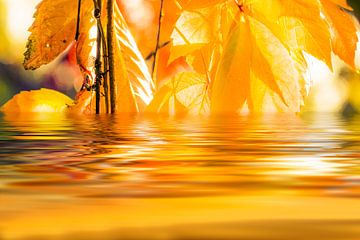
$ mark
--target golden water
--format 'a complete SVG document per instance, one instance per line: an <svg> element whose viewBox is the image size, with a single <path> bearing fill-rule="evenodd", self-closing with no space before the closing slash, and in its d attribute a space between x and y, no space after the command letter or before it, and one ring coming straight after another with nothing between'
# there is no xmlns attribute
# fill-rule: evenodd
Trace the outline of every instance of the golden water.
<svg viewBox="0 0 360 240"><path fill-rule="evenodd" d="M295 116L291 115L195 117L191 118L143 117L97 117L84 118L47 115L0 116L0 239L360 239L360 118L345 119L332 115Z"/></svg>

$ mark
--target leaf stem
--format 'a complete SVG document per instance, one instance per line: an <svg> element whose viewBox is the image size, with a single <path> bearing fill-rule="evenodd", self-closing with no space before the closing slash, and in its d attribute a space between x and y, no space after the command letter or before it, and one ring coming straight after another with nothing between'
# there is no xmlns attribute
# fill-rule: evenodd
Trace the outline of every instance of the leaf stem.
<svg viewBox="0 0 360 240"><path fill-rule="evenodd" d="M100 28L102 40L103 60L103 84L105 99L105 105L107 115L109 112L109 95L108 76L108 57L107 55L108 53L106 39L104 33L103 27L100 21Z"/></svg>
<svg viewBox="0 0 360 240"><path fill-rule="evenodd" d="M148 55L147 56L145 59L145 61L147 61L153 58L151 57L154 57L155 51L153 51ZM158 49L160 49L167 46L169 43L170 45L170 41L167 41L159 45Z"/></svg>
<svg viewBox="0 0 360 240"><path fill-rule="evenodd" d="M161 28L162 23L164 14L163 10L164 0L160 0L160 11L158 23L158 28L156 45L154 53L154 58L152 68L152 74L153 80L156 84L157 82L157 67L158 51L160 46Z"/></svg>
<svg viewBox="0 0 360 240"><path fill-rule="evenodd" d="M78 5L77 20L76 31L75 36L75 40L78 41L80 34L80 22L81 18L80 20L81 10L81 0L78 0Z"/></svg>
<svg viewBox="0 0 360 240"><path fill-rule="evenodd" d="M97 45L96 52L95 69L96 81L95 79L96 89L95 87L96 93L96 114L100 114L100 103L101 93L100 95L101 85L102 76L101 67L102 63L101 62L101 55L102 41L100 25L101 25L101 19L100 21L101 15L101 0L94 0L94 9L95 7L94 13L97 23Z"/></svg>
<svg viewBox="0 0 360 240"><path fill-rule="evenodd" d="M107 5L107 30L108 56L109 73L110 93L110 103L111 113L115 113L116 111L116 96L115 81L116 81L115 77L114 46L114 0L108 0Z"/></svg>

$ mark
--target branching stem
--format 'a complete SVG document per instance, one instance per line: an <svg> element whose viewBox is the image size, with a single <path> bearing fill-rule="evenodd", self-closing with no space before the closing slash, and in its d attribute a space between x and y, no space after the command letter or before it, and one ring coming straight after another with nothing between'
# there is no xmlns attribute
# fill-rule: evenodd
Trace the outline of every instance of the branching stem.
<svg viewBox="0 0 360 240"><path fill-rule="evenodd" d="M160 11L158 25L158 29L157 36L156 45L154 53L154 56L152 68L152 74L153 80L156 84L157 80L157 69L158 51L160 47L161 28L162 23L164 14L163 10L164 0L160 0Z"/></svg>

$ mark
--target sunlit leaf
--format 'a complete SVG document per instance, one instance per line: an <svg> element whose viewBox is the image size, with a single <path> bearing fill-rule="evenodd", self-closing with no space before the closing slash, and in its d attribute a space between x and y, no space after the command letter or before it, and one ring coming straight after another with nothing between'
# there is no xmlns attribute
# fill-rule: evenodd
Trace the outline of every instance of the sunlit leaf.
<svg viewBox="0 0 360 240"><path fill-rule="evenodd" d="M172 41L173 47L171 53L170 62L180 56L186 55L200 48L206 44L210 43L214 37L212 30L215 29L216 20L217 16L217 12L210 8L206 8L192 12L184 11L177 22L172 35L173 43Z"/></svg>
<svg viewBox="0 0 360 240"><path fill-rule="evenodd" d="M346 62L353 66L357 38L353 16L349 13L351 9L345 1L324 0L320 1L300 0L270 0L265 3L258 0L246 0L242 1L215 1L207 4L200 2L198 8L189 0L188 6L180 17L173 34L173 41L172 54L177 57L185 56L189 64L197 71L206 75L210 83L211 103L212 112L238 112L246 102L250 111L260 111L271 105L281 111L299 111L308 92L310 82L303 76L308 66L304 53L309 54L323 61L332 69L332 52L336 53ZM344 25L340 26L341 19L351 26L347 29ZM210 18L205 16L212 11L216 13ZM269 98L273 104L268 104Z"/></svg>
<svg viewBox="0 0 360 240"><path fill-rule="evenodd" d="M68 106L72 104L73 100L61 93L53 90L47 89L39 89L41 90L24 91L16 95L4 105L0 109L2 112L9 113L19 113L24 112L22 113L49 112L64 112L67 110Z"/></svg>
<svg viewBox="0 0 360 240"><path fill-rule="evenodd" d="M162 24L158 42L161 46L156 58L153 52L148 59L157 61L161 68L155 68L154 76L161 76L162 80L157 81L155 86L147 65L130 30L116 0L114 5L115 45L115 90L117 97L116 107L118 112L141 112L146 109L153 112L168 112L176 114L213 112L214 113L229 113L238 112L246 106L251 112L266 111L267 107L281 111L299 112L309 89L310 81L304 76L308 67L306 55L310 55L324 62L332 69L332 53L336 54L351 67L355 68L354 58L358 39L356 21L351 13L352 9L345 0L269 0L265 2L258 0L237 0L233 1L219 0L174 0L165 2L159 19ZM81 8L80 37L77 42L73 41L77 19L77 1L62 0L52 4L49 0L43 0L38 7L28 43L24 66L29 69L34 69L53 60L67 48L76 53L71 60L79 64L89 77L90 84L94 84L94 68L93 53L95 49L96 34L94 30L93 1L83 0ZM95 106L94 91L90 85L91 91L82 90L77 96L72 112L93 113ZM101 22L104 26L108 20L106 14L107 1L103 1ZM177 71L186 71L171 78ZM104 113L104 101L101 101L101 108ZM160 88L153 99L155 88ZM162 79L171 79L167 83ZM153 7L160 7L157 2ZM199 95L204 100L199 102ZM170 72L167 63L172 67ZM172 32L170 41L170 28Z"/></svg>
<svg viewBox="0 0 360 240"><path fill-rule="evenodd" d="M52 1L50 0L43 0L38 6L35 15L35 21L29 30L31 34L28 40L25 54L24 67L27 69L36 69L45 64L49 63L62 53L70 44L75 38L77 18L77 1L69 0ZM85 51L79 54L80 58L85 67L90 51L89 42L87 41L89 32L92 25L90 22L93 9L93 2L89 0L82 1L81 28L80 26L81 36L78 43L78 51Z"/></svg>
<svg viewBox="0 0 360 240"><path fill-rule="evenodd" d="M282 99L282 104L288 106L288 110L294 112L300 111L300 107L306 94L306 90L305 88L306 84L301 72L301 68L297 62L293 60L291 56L279 39L277 39L269 29L267 29L265 25L254 19L249 18L251 25L252 36L256 40L252 43L257 46L259 53L255 54L254 62L252 62L252 68L254 72L260 79L264 81L268 88L270 88L278 97ZM256 49L254 47L253 53Z"/></svg>
<svg viewBox="0 0 360 240"><path fill-rule="evenodd" d="M177 1L183 9L189 10L192 9L198 9L207 7L211 6L215 4L221 3L227 1L225 0L177 0Z"/></svg>
<svg viewBox="0 0 360 240"><path fill-rule="evenodd" d="M226 113L233 112L237 112L245 102L248 97L249 91L250 67L251 48L249 23L244 20L239 23L233 31L225 47L221 62L220 61L218 70L212 86L211 99L211 108L212 112L222 112Z"/></svg>
<svg viewBox="0 0 360 240"><path fill-rule="evenodd" d="M357 46L358 38L356 33L357 31L355 23L355 17L349 13L342 9L333 2L343 5L347 4L343 1L334 1L332 2L324 0L321 0L326 17L330 25L331 29L331 36L333 51L343 60L352 67L355 68L355 53Z"/></svg>
<svg viewBox="0 0 360 240"><path fill-rule="evenodd" d="M207 90L208 88L208 83L205 75L202 75L195 72L185 72L177 75L167 82L155 95L153 100L145 111L155 113L160 113L177 115L192 114L205 114L209 113L209 99Z"/></svg>
<svg viewBox="0 0 360 240"><path fill-rule="evenodd" d="M144 109L149 103L152 100L154 87L152 79L145 62L137 46L117 5L115 5L115 31L117 43L116 48L118 59L117 70L119 70L117 78L118 84L118 95L121 102L117 103L121 112L122 106L132 99L134 99L134 108L124 109L124 111L136 112ZM129 97L124 97L125 94L129 94ZM127 84L129 84L129 89L128 89Z"/></svg>

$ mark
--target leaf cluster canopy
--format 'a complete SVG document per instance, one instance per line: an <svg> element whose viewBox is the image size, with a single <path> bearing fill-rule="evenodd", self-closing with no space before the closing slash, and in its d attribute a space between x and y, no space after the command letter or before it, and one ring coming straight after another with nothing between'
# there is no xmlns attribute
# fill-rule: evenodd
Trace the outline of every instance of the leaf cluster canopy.
<svg viewBox="0 0 360 240"><path fill-rule="evenodd" d="M283 112L299 112L311 84L305 73L308 68L306 57L307 53L324 62L332 69L332 54L335 54L351 67L355 68L355 55L358 39L357 35L358 23L352 13L352 9L345 0L181 0L166 0L163 11L163 33L160 37L161 41L170 40L169 54L166 59L153 59L163 64L176 65L181 61L187 67L164 83L156 82L151 76L147 64L139 50L138 45L126 22L121 5L114 1L114 29L116 40L114 52L115 60L116 89L118 97L116 104L120 112L149 112L179 114L235 113L247 109L252 112L262 112L270 109ZM94 5L92 0L81 0L80 37L74 43L77 21L77 1L69 0L44 0L38 5L27 46L24 63L25 69L35 69L50 62L65 51L74 53L73 60L75 64L93 79L95 51L97 37L93 32L96 22L93 16ZM81 113L94 113L94 93L82 89L70 111ZM101 20L105 25L108 20L105 9L107 2L103 0Z"/></svg>

